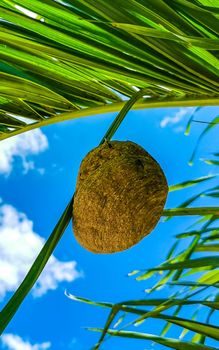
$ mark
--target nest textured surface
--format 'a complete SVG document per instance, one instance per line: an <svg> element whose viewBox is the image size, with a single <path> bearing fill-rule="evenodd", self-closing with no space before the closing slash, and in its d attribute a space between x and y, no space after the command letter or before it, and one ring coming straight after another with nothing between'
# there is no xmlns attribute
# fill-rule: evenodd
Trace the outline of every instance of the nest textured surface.
<svg viewBox="0 0 219 350"><path fill-rule="evenodd" d="M129 141L114 141L107 142L89 152L83 160L81 164L77 182L73 208L73 228L75 236L78 241L82 246L90 251L97 253L112 253L125 250L131 247L137 243L144 237L151 232L159 220L165 203L168 191L168 185L164 174L160 166L151 155L146 152L141 146Z"/></svg>

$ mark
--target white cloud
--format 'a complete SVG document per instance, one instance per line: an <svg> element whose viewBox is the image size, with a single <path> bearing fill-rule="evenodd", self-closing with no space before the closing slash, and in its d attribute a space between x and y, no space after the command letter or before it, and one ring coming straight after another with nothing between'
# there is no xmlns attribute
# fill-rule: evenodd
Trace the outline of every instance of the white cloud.
<svg viewBox="0 0 219 350"><path fill-rule="evenodd" d="M19 212L11 205L2 204L0 207L0 259L1 263L0 276L0 299L4 297L7 292L15 291L28 271L30 267L46 240L33 231L33 222L28 219L25 214ZM45 268L34 287L32 292L34 296L38 297L44 294L49 290L57 289L59 283L64 281L71 282L82 275L76 270L76 261L70 261L64 262L59 260L52 254Z"/></svg>
<svg viewBox="0 0 219 350"><path fill-rule="evenodd" d="M3 343L3 348L9 350L46 350L50 348L51 347L51 343L50 342L46 342L39 344L33 344L33 345L28 341L23 340L20 336L8 333L9 334L6 334L2 335L1 340L2 345Z"/></svg>
<svg viewBox="0 0 219 350"><path fill-rule="evenodd" d="M48 140L45 134L39 129L33 130L20 135L18 135L0 142L0 172L6 175L10 174L13 168L13 163L16 156L21 158L24 171L25 172L29 171L30 169L34 169L34 162L27 160L27 157L34 154L38 154L42 152L48 148Z"/></svg>
<svg viewBox="0 0 219 350"><path fill-rule="evenodd" d="M173 125L179 123L187 113L191 112L192 108L190 107L186 107L188 108L180 108L178 112L174 115L176 116L166 116L161 120L160 125L163 129L164 128L168 125Z"/></svg>

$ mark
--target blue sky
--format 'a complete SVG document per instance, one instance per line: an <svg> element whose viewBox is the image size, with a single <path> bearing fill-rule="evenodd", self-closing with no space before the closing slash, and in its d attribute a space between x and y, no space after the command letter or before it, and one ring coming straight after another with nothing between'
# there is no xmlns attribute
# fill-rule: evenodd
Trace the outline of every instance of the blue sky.
<svg viewBox="0 0 219 350"><path fill-rule="evenodd" d="M97 255L89 252L80 247L73 236L71 225L67 229L44 273L30 295L26 299L3 336L0 348L10 350L68 350L72 349L81 350L88 349L98 340L98 335L83 329L88 326L103 326L108 311L72 301L65 296L64 291L95 300L118 302L118 301L145 297L144 289L150 286L150 282L136 282L134 278L127 277L127 273L135 269L151 267L163 261L174 240L174 235L184 230L192 222L191 218L169 220L165 223L161 222L154 231L136 246L124 252L110 255ZM79 119L50 126L2 142L0 146L0 258L1 262L0 277L0 301L2 306L6 303L21 280L43 243L50 233L74 191L79 165L84 156L98 144L116 114L109 114ZM141 145L160 163L166 175L169 185L217 172L217 167L205 164L200 158L211 158L209 154L218 150L216 127L211 131L201 143L193 167L189 166L188 162L200 133L206 125L194 123L189 137L184 136L185 126L194 108L170 108L129 112L113 139L124 140L131 140ZM135 349L151 349L151 344L140 341L121 340L116 338L106 342L103 349L133 349L133 343ZM196 187L169 194L167 208L177 205L196 192ZM218 114L218 107L204 107L197 114L196 119L210 121ZM160 324L150 320L147 331L158 335ZM155 349L162 349L162 347L156 344ZM206 200L203 205L209 204Z"/></svg>

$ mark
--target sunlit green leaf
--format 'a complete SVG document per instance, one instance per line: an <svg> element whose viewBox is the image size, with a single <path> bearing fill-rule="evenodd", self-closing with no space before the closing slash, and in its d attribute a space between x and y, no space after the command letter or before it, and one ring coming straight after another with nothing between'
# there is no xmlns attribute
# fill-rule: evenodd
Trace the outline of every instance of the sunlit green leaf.
<svg viewBox="0 0 219 350"><path fill-rule="evenodd" d="M213 350L214 348L208 346L185 342L175 339L159 337L151 334L134 332L128 331L121 331L109 330L106 332L112 336L116 336L135 339L148 340L161 344L167 347L179 350ZM88 328L88 330L93 331L102 332L102 329L98 328Z"/></svg>
<svg viewBox="0 0 219 350"><path fill-rule="evenodd" d="M194 180L186 181L183 182L179 184L169 186L169 192L170 192L183 189L189 187L193 186L199 183L204 182L213 178L215 178L216 175L209 175L207 176L201 177Z"/></svg>

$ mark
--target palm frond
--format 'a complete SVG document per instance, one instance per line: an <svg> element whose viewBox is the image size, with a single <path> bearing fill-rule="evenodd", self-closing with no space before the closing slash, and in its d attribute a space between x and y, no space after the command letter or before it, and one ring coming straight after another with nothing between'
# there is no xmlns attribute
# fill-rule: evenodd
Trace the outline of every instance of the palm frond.
<svg viewBox="0 0 219 350"><path fill-rule="evenodd" d="M186 131L188 134L195 116L201 106L219 105L219 29L218 25L219 7L215 0L146 0L106 0L68 0L62 1L56 0L0 0L1 24L0 43L0 140L43 126L71 119L117 111L121 111L101 142L111 137L118 127L131 107L138 109L162 107L197 106L189 121ZM169 297L126 301L118 304L93 302L86 299L69 296L74 299L95 305L111 309L108 319L103 329L92 329L103 332L96 350L105 339L106 335L148 340L176 349L213 349L205 343L208 338L218 340L219 328L210 322L212 314L218 312L218 296L219 280L218 275L219 257L213 254L218 252L218 229L219 207L189 207L194 201L198 201L206 197L218 198L218 188L216 187L198 192L178 207L164 210L163 215L169 218L184 215L199 215L198 219L188 230L177 235L177 242L170 249L165 261L158 266L150 269L132 271L129 275L141 282L156 277L156 282L146 292L150 295L164 286L169 290ZM0 333L4 330L42 270L63 232L71 217L71 201L53 232L24 281L0 314ZM161 336L122 329L142 324L149 318L162 320L164 326ZM213 175L200 178L169 187L171 191L179 190L211 180ZM198 306L206 311L206 323L199 319L199 313L193 313L190 319L180 314L185 308ZM182 337L192 334L190 341L163 337L166 333L171 331L172 325L176 325L180 328ZM204 130L198 141L214 126L218 126L218 115ZM218 159L204 160L209 164L218 165ZM135 319L124 325L127 315L131 315ZM112 331L111 325L117 315L120 316ZM197 146L192 156L191 163L197 151ZM179 251L181 241L183 249ZM218 158L218 152L213 155Z"/></svg>
<svg viewBox="0 0 219 350"><path fill-rule="evenodd" d="M206 6L201 2L193 1L175 1L173 5L168 0L150 1L116 1L114 5L109 1L73 1L58 2L51 0L42 1L36 0L2 0L0 4L1 19L0 72L1 76L0 101L0 138L3 139L34 128L78 117L121 110L125 100L131 96L137 89L145 89L145 96L136 104L134 108L146 108L168 106L199 106L219 104L218 16L217 8Z"/></svg>
<svg viewBox="0 0 219 350"><path fill-rule="evenodd" d="M205 220L199 221L195 224L193 230L188 230L177 235L177 240L170 249L168 253L165 261L158 266L144 270L136 269L129 273L129 277L134 277L137 281L142 282L148 281L156 279L156 281L151 287L146 289L147 296L142 299L130 300L126 300L115 304L107 302L95 302L88 299L77 297L67 293L66 294L70 299L92 305L111 309L103 329L89 329L91 330L102 332L98 342L94 348L99 349L104 341L111 336L150 340L155 337L154 343L157 337L166 343L159 343L171 348L187 349L191 346L203 346L208 348L208 340L212 338L215 342L219 340L218 336L219 330L216 324L209 322L213 313L217 315L219 310L218 296L219 280L219 256L211 253L218 253L218 241L219 239L217 223L218 217L213 211L218 209L216 208L210 212L214 208L209 208L209 212L205 212L204 207L190 208L179 207L169 211L175 212L174 217L178 214L185 214L184 210L186 209L188 214L190 210L195 214L200 209L199 213ZM133 331L133 326L143 327L147 319L152 319L161 321L165 324L159 335L150 334L151 338L145 333ZM169 187L173 190L173 192L194 186L199 186L209 180L214 179L214 177L204 177L193 180L186 181ZM167 332L172 333L173 325L181 328L180 334L178 339L170 338L165 337ZM159 293L160 288L164 288L168 297L163 298L157 297L154 293ZM201 193L207 193L218 187L215 186L202 191ZM178 249L182 240L187 241L187 245L183 244L183 250ZM185 317L185 309L190 314L193 309L193 314L189 318ZM168 338L179 343L174 344L168 343ZM164 215L168 214L168 210L164 210ZM206 321L203 321L203 315L206 315ZM188 340L182 340L186 335ZM112 328L113 322L118 319ZM134 318L130 322L130 316Z"/></svg>

